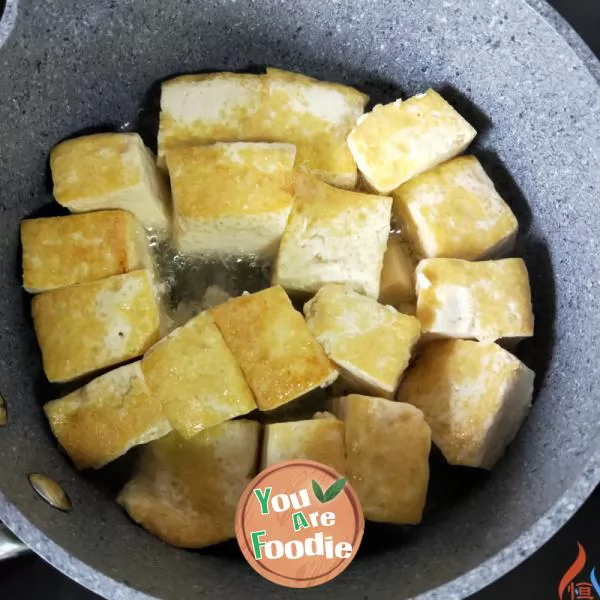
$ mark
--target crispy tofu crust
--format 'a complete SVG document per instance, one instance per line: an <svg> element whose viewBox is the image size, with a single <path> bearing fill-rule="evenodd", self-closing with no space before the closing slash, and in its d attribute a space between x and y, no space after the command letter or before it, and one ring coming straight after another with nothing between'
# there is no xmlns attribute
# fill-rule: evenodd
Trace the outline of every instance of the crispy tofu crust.
<svg viewBox="0 0 600 600"><path fill-rule="evenodd" d="M357 179L356 165L346 142L347 135L363 112L368 100L367 96L348 86L324 82L299 74L268 68L266 77L267 101L265 132L269 139L294 143L297 148L297 165L330 184L351 189L355 187Z"/></svg>
<svg viewBox="0 0 600 600"><path fill-rule="evenodd" d="M295 146L288 144L248 143L218 143L213 145L180 147L168 150L167 158L174 198L175 241L178 248L185 253L262 254L271 252L276 248L283 233L293 202L292 188Z"/></svg>
<svg viewBox="0 0 600 600"><path fill-rule="evenodd" d="M167 543L184 548L202 548L235 537L235 510L241 494L256 472L260 425L253 421L237 420L223 423L204 431L187 441L174 432L142 448L138 472L120 493L118 500L134 521Z"/></svg>
<svg viewBox="0 0 600 600"><path fill-rule="evenodd" d="M273 281L292 293L314 294L324 285L330 283L345 284L368 296L377 297L379 293L380 277L390 226L391 198L341 190L328 185L306 174L298 173L295 182L295 201L280 246L274 270Z"/></svg>
<svg viewBox="0 0 600 600"><path fill-rule="evenodd" d="M416 524L421 521L427 493L429 478L429 456L431 444L431 432L420 411L411 405L368 396L350 395L339 400L338 411L344 416L347 454L346 468L350 483L358 494L365 516L368 520L401 524Z"/></svg>
<svg viewBox="0 0 600 600"><path fill-rule="evenodd" d="M512 249L518 228L518 222L511 210L497 192L492 182L474 156L461 156L440 165L412 179L393 192L394 201L393 212L403 222L407 236L422 257L432 258L436 257L457 258L472 260L492 257L499 253L505 253Z"/></svg>
<svg viewBox="0 0 600 600"><path fill-rule="evenodd" d="M295 310L283 289L278 285L256 293L238 297L211 309L210 311L228 346L240 365L260 410L270 410L287 403L316 388L328 386L337 376L337 371L310 332L300 313Z"/></svg>
<svg viewBox="0 0 600 600"><path fill-rule="evenodd" d="M321 81L299 74L269 68L265 75L222 73L182 76L163 83L162 91L159 139L159 161L162 165L168 148L215 142L252 141L286 142L296 144L298 165L327 182L352 189L356 183L356 166L346 143L346 137L366 106L367 96L350 87Z"/></svg>
<svg viewBox="0 0 600 600"><path fill-rule="evenodd" d="M165 229L169 226L170 215L168 186L156 166L153 154L148 150L137 133L102 133L65 140L52 149L50 163L56 200L72 212L84 212L103 209L123 209L133 213L144 226Z"/></svg>
<svg viewBox="0 0 600 600"><path fill-rule="evenodd" d="M313 460L328 465L340 473L345 473L345 457L344 426L343 422L335 418L316 418L311 420L269 424L265 425L262 453L261 469L285 460L302 459Z"/></svg>
<svg viewBox="0 0 600 600"><path fill-rule="evenodd" d="M422 410L432 430L433 440L450 464L476 467L491 468L502 454L506 446L514 437L530 407L533 388L534 373L510 353L495 344L487 344L465 340L438 340L424 346L414 366L407 373L398 392L397 400L412 404Z"/></svg>
<svg viewBox="0 0 600 600"><path fill-rule="evenodd" d="M463 152L476 135L475 129L448 103L434 90L429 89L423 94L417 95L405 101L398 100L387 105L379 105L359 120L348 136L348 145L358 167L369 184L380 193L388 193L415 176Z"/></svg>
<svg viewBox="0 0 600 600"><path fill-rule="evenodd" d="M167 151L174 147L206 144L219 141L226 142L261 140L261 128L265 92L264 77L254 75L222 72L208 74L184 75L166 81L162 84L160 120L158 140L158 159L160 165L164 165Z"/></svg>
<svg viewBox="0 0 600 600"><path fill-rule="evenodd" d="M416 271L418 300L417 305L417 317L421 321L423 332L443 337L468 338L491 342L500 339L529 337L533 335L533 318L529 280L526 265L520 257L493 261L472 262L456 259L425 259L420 262Z"/></svg>
<svg viewBox="0 0 600 600"><path fill-rule="evenodd" d="M35 293L81 283L89 282L139 269L150 268L151 263L143 230L133 215L125 211L113 210L58 217L23 220L21 224L21 239L23 251L23 283L26 290Z"/></svg>
<svg viewBox="0 0 600 600"><path fill-rule="evenodd" d="M79 469L99 468L127 452L131 447L158 439L172 430L163 414L160 400L148 392L139 361L111 371L95 379L83 387L64 397L47 403L44 409L54 435Z"/></svg>
<svg viewBox="0 0 600 600"><path fill-rule="evenodd" d="M153 291L152 274L148 271L142 270L122 275L118 275L94 282L71 286L38 294L32 300L32 311L34 324L43 359L44 371L51 382L68 381L89 373L126 361L141 355L159 339L159 312Z"/></svg>
<svg viewBox="0 0 600 600"><path fill-rule="evenodd" d="M381 395L387 398L392 398L404 371L407 367L413 350L420 336L420 322L414 317L399 313L392 307L382 305L343 286L334 284L322 287L314 298L305 305L304 311L309 329L322 346L326 353L356 390Z"/></svg>
<svg viewBox="0 0 600 600"><path fill-rule="evenodd" d="M142 361L145 377L152 396L160 402L166 416L175 430L188 439L205 429L237 416L249 413L257 408L252 393L245 380L242 372L209 313L205 311L171 333L148 351Z"/></svg>

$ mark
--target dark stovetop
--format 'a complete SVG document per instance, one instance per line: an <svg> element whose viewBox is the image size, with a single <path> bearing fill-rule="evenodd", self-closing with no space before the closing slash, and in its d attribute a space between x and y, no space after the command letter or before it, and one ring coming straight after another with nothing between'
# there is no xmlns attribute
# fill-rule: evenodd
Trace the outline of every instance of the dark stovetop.
<svg viewBox="0 0 600 600"><path fill-rule="evenodd" d="M472 596L470 600L529 600L558 598L557 588L562 576L577 556L577 541L587 550L588 564L596 562L600 570L600 487L588 501L566 526L533 556L516 569L484 590ZM34 555L30 554L0 563L0 600L12 600L17 598L36 599L49 598L53 600L98 600L98 597L60 574ZM596 53L600 57L600 0L549 0L552 5L568 20ZM572 598L600 600L600 595L586 595L586 588L580 588L580 595Z"/></svg>

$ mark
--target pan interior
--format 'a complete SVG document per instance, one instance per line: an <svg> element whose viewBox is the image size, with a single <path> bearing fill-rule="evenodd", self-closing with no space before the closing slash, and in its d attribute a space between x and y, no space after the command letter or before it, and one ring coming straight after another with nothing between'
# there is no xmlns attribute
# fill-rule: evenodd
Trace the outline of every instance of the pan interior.
<svg viewBox="0 0 600 600"><path fill-rule="evenodd" d="M0 514L55 565L111 598L123 597L127 586L161 598L258 598L274 589L249 570L232 543L195 553L169 548L131 523L113 499L129 467L128 459L97 473L80 476L57 450L40 407L57 392L45 383L29 313L29 298L21 291L18 223L24 217L56 214L47 164L48 150L60 140L78 134L123 128L139 131L151 146L156 138L159 82L178 73L228 69L258 71L267 64L354 86L370 94L374 103L405 97L432 87L441 92L480 132L473 149L522 225L516 254L525 257L531 275L536 321L536 337L522 344L519 355L538 375L533 413L493 474L447 467L437 454L432 458L433 483L424 524L416 529L369 525L359 556L350 569L318 592L324 599L342 592L354 597L408 598L455 579L506 547L535 524L589 470L600 412L597 394L600 313L595 308L600 291L597 254L600 214L597 158L600 154L600 87L567 44L527 3L517 0L483 6L479 0L376 0L367 4L350 0L256 3L226 1L117 3L106 0L90 3L67 0L59 5L22 0L16 27L0 52L0 214L4 235L0 240L0 317L3 343L0 349L0 390L8 404L8 425L0 431ZM25 475L41 471L62 483L74 505L70 514L57 513L33 494ZM75 558L71 559L43 541L37 529ZM94 570L121 583L110 590ZM281 589L276 596L291 598L292 592ZM28 525L10 507L16 506Z"/></svg>

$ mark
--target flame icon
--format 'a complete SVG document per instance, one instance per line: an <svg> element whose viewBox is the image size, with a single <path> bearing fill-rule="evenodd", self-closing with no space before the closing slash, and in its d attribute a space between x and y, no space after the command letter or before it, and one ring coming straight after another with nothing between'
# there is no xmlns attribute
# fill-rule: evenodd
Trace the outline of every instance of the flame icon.
<svg viewBox="0 0 600 600"><path fill-rule="evenodd" d="M582 545L578 542L577 544L578 548L578 554L573 564L569 567L560 581L558 588L558 596L559 600L563 600L563 595L568 586L581 572L585 566L586 560L587 558L586 553ZM592 582L597 592L600 588L596 579L595 568L592 572L593 581Z"/></svg>

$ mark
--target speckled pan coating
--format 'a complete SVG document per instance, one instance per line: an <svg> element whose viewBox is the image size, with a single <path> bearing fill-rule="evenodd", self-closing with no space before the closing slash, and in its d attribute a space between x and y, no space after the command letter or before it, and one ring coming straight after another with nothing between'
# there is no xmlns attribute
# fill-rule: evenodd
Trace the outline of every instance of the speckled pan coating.
<svg viewBox="0 0 600 600"><path fill-rule="evenodd" d="M582 42L541 0L357 0L249 1L209 0L188 2L87 0L42 1L8 0L9 18L17 14L16 25L0 53L0 256L3 266L0 272L0 390L8 401L9 425L0 431L0 517L35 550L61 570L109 599L138 598L257 600L267 595L278 598L456 599L467 596L512 568L549 538L581 504L600 479L598 427L600 420L599 376L600 280L598 254L600 223L598 160L600 153L600 68ZM430 85L443 92L481 132L475 150L522 223L519 247L531 270L537 322L536 337L522 346L522 358L539 373L539 392L530 418L496 471L490 477L433 464L436 476L424 525L412 530L381 526L369 528L359 558L343 575L323 588L301 592L275 588L246 566L234 547L194 553L171 549L131 524L112 499L115 491L102 475L80 477L56 450L40 407L53 393L44 385L29 315L29 301L19 289L18 221L49 203L46 157L50 146L84 128L139 126L149 142L156 113L156 85L148 96L150 84L177 72L227 68L240 69L267 63L358 86L380 100L421 91ZM25 473L44 472L63 483L75 506L70 514L59 513L44 504L30 488ZM0 24L0 44L12 26Z"/></svg>

